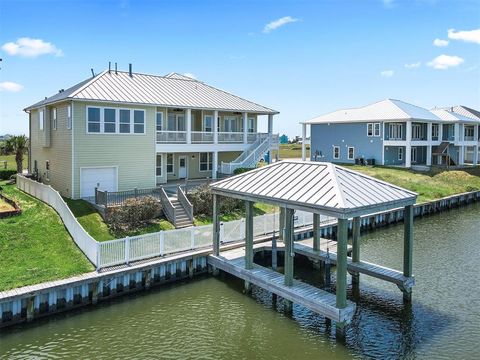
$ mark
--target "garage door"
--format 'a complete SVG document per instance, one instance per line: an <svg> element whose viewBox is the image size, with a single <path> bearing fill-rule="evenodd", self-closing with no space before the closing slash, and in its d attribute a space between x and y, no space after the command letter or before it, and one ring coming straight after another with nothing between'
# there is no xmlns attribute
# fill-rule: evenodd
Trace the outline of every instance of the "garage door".
<svg viewBox="0 0 480 360"><path fill-rule="evenodd" d="M95 194L95 187L97 187L101 190L113 191L117 191L117 167L102 167L100 168L82 168L81 171L80 178L81 196L82 198L96 195Z"/></svg>

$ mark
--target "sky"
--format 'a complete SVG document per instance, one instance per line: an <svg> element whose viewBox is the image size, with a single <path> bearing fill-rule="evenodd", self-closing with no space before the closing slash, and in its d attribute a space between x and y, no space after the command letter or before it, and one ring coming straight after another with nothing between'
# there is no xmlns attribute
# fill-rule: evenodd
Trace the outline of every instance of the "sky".
<svg viewBox="0 0 480 360"><path fill-rule="evenodd" d="M279 111L274 120L274 132L293 136L301 134L301 122L322 114L344 108L358 107L388 98L398 99L428 108L461 104L480 110L480 0L333 0L329 1L237 0L210 1L192 0L160 1L108 0L0 0L0 134L28 134L28 117L23 108L91 76L91 68L98 73L108 68L108 62L117 62L119 69L126 70L131 62L134 71L162 75L172 72L187 74L209 84ZM260 130L266 130L266 121L261 120Z"/></svg>

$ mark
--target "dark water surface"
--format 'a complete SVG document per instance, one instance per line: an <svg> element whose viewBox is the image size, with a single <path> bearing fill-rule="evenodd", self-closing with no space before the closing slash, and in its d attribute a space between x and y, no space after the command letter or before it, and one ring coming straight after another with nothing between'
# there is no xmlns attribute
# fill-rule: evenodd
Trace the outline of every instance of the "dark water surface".
<svg viewBox="0 0 480 360"><path fill-rule="evenodd" d="M361 296L356 314L350 326L344 343L336 342L333 327L327 325L324 318L295 304L292 318L281 313L281 304L273 306L271 295L256 288L252 297L242 295L242 282L225 276L218 279L209 277L115 300L110 303L43 320L27 326L20 326L0 331L0 357L5 359L28 358L80 358L103 359L118 358L209 359L303 359L388 358L480 359L480 283L478 270L480 266L480 203L469 207L415 220L414 271L416 282L411 306L404 306L400 291L393 285L363 276L361 280ZM403 226L399 225L366 234L362 237L361 254L362 259L398 269L402 268L403 238ZM309 283L317 281L317 276L306 267L296 269L296 275L308 276Z"/></svg>

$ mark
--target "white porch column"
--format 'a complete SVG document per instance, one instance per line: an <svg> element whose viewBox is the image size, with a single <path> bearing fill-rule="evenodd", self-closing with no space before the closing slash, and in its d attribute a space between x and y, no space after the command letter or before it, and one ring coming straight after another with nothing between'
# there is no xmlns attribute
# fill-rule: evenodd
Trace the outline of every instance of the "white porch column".
<svg viewBox="0 0 480 360"><path fill-rule="evenodd" d="M479 155L478 157L479 145L478 147L479 141L480 143L479 137L480 125L474 127L474 139L477 143L476 147L475 145L474 147L473 164L473 165L477 165L479 162Z"/></svg>
<svg viewBox="0 0 480 360"><path fill-rule="evenodd" d="M431 123L427 123L427 141L428 141L426 157L426 164L427 166L431 166L432 160L432 143L431 145L432 139L432 128L433 124Z"/></svg>
<svg viewBox="0 0 480 360"><path fill-rule="evenodd" d="M302 161L306 161L306 138L307 138L306 134L306 130L307 124L303 123L302 124ZM311 145L311 150L312 148L312 143Z"/></svg>
<svg viewBox="0 0 480 360"><path fill-rule="evenodd" d="M428 145L427 147L426 160L426 164L427 166L431 166L432 164L432 145Z"/></svg>
<svg viewBox="0 0 480 360"><path fill-rule="evenodd" d="M407 120L406 125L406 137L405 156L405 167L410 168L411 166L411 151L412 131L412 122Z"/></svg>
<svg viewBox="0 0 480 360"><path fill-rule="evenodd" d="M217 179L218 163L218 153L219 152L215 151L213 152L212 153L213 157L212 162L212 179Z"/></svg>
<svg viewBox="0 0 480 360"><path fill-rule="evenodd" d="M218 116L218 112L216 109L213 113L213 134L214 144L218 144L218 123L219 125Z"/></svg>
<svg viewBox="0 0 480 360"><path fill-rule="evenodd" d="M438 137L438 141L442 142L443 140L443 124L440 123L439 126Z"/></svg>
<svg viewBox="0 0 480 360"><path fill-rule="evenodd" d="M465 146L461 145L463 146L459 146L459 165L464 165L465 163Z"/></svg>
<svg viewBox="0 0 480 360"><path fill-rule="evenodd" d="M454 142L462 141L461 140L460 128L459 124L454 124Z"/></svg>
<svg viewBox="0 0 480 360"><path fill-rule="evenodd" d="M272 144L273 125L273 114L269 114L268 117L268 136L270 140L270 146L268 152L268 162L270 165L273 161L272 156L272 150L271 152Z"/></svg>
<svg viewBox="0 0 480 360"><path fill-rule="evenodd" d="M186 117L186 138L187 144L191 144L191 130L192 126L191 121L191 109L187 108L185 113Z"/></svg>
<svg viewBox="0 0 480 360"><path fill-rule="evenodd" d="M243 143L246 144L248 143L248 114L249 113L245 112L243 114Z"/></svg>

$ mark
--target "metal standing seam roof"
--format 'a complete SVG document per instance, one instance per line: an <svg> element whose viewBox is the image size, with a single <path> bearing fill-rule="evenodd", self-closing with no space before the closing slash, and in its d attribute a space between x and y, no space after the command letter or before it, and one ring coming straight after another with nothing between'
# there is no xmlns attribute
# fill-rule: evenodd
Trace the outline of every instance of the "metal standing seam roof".
<svg viewBox="0 0 480 360"><path fill-rule="evenodd" d="M227 111L250 112L262 114L277 114L277 111L239 97L191 78L174 73L162 76L135 73L130 77L128 72L105 71L100 74L84 81L66 90L30 106L24 110L34 109L52 103L64 100L87 100L103 102L113 102L172 107L180 107Z"/></svg>
<svg viewBox="0 0 480 360"><path fill-rule="evenodd" d="M252 201L263 202L285 207L333 216L339 218L346 218L364 215L414 204L417 194L394 185L379 180L349 169L331 163L319 162L282 161L222 180L211 184L212 193Z"/></svg>
<svg viewBox="0 0 480 360"><path fill-rule="evenodd" d="M465 116L459 113L450 111L446 109L432 109L431 112L433 113L441 119L447 122L459 122L472 123L476 124L480 123L480 120L475 119L471 117Z"/></svg>
<svg viewBox="0 0 480 360"><path fill-rule="evenodd" d="M463 105L458 105L453 107L443 108L443 109L466 117L474 119L480 122L480 111L467 107Z"/></svg>
<svg viewBox="0 0 480 360"><path fill-rule="evenodd" d="M370 121L388 121L409 120L413 121L418 120L437 121L441 120L437 116L428 110L418 106L394 99L387 99L360 108L344 109L335 111L312 119L304 122L306 124L337 123L363 122Z"/></svg>

